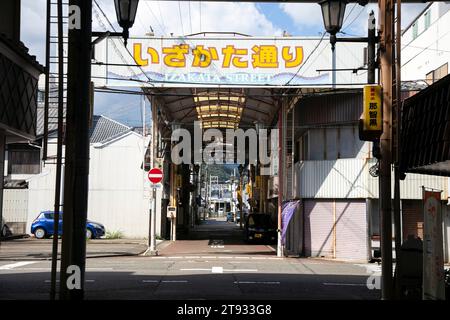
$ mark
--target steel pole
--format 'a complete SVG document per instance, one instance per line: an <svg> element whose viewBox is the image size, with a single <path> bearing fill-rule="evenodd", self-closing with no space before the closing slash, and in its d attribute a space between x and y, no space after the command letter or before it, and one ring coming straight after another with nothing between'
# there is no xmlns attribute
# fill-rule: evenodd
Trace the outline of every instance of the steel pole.
<svg viewBox="0 0 450 320"><path fill-rule="evenodd" d="M69 9L68 40L67 89L66 144L64 195L65 213L64 211L61 266L60 299L80 300L84 298L85 260L86 254L86 228L88 201L89 153L89 133L90 99L92 8L92 1L76 0L69 0L70 11Z"/></svg>
<svg viewBox="0 0 450 320"><path fill-rule="evenodd" d="M381 156L379 170L379 195L380 203L381 237L382 277L381 286L382 300L393 299L392 254L392 227L391 186L391 165L392 161L391 146L392 101L392 54L393 40L392 36L393 14L393 0L379 0L380 16L381 46L380 54L381 82L383 90L383 132L380 139L380 148Z"/></svg>
<svg viewBox="0 0 450 320"><path fill-rule="evenodd" d="M282 161L283 153L283 125L284 101L281 101L281 105L279 109L278 122L279 146L278 147L278 227L277 234L278 232L277 241L277 257L283 257L282 236L281 232L282 226L282 212L283 190L283 159Z"/></svg>
<svg viewBox="0 0 450 320"><path fill-rule="evenodd" d="M56 296L57 259L58 253L59 218L61 194L61 178L62 174L61 170L62 164L62 154L63 132L63 117L64 107L63 103L64 93L64 62L63 39L63 7L62 0L58 0L57 5L57 22L58 44L58 122L57 149L55 189L54 202L54 218L53 229L52 252L51 275L51 280L50 299L54 300ZM47 145L48 140L44 138L44 145ZM45 93L48 95L49 91Z"/></svg>
<svg viewBox="0 0 450 320"><path fill-rule="evenodd" d="M150 222L149 247L149 255L157 255L158 253L156 249L156 210L157 206L156 187L152 186L152 208L150 216L151 217ZM158 133L157 123L158 119L157 118L156 103L153 95L151 99L152 121L152 157L151 166L153 169L156 165L156 159L157 153L156 155L157 143L157 137Z"/></svg>

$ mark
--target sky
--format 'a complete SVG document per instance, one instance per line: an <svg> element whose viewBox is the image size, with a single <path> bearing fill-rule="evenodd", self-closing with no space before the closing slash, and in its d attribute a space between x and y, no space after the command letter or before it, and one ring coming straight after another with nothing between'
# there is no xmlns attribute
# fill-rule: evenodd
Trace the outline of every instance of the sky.
<svg viewBox="0 0 450 320"><path fill-rule="evenodd" d="M201 32L238 32L254 36L280 36L285 32L293 36L320 36L324 30L320 6L314 3L270 3L224 2L175 1L158 1L140 0L134 25L130 32L130 36L143 36L152 31L157 36L186 35ZM45 34L46 0L22 0L22 24L21 37L23 42L30 50L30 54L35 55L41 64L45 64ZM141 97L134 95L124 95L104 93L95 93L95 114L102 114L131 126L140 126L142 122L141 114ZM364 7L354 3L347 4L342 30L346 35L357 36L362 36L366 33L368 13L372 10L377 14L377 4L369 4ZM93 21L93 31L105 31L105 26L100 23L97 15L102 16L102 12L97 8L96 3L117 30L121 30L117 23L113 0L94 0ZM423 9L427 4L402 4L402 27L407 26ZM150 115L149 106L146 102L146 114ZM146 119L147 123L151 119L147 115ZM101 17L104 25L106 20Z"/></svg>

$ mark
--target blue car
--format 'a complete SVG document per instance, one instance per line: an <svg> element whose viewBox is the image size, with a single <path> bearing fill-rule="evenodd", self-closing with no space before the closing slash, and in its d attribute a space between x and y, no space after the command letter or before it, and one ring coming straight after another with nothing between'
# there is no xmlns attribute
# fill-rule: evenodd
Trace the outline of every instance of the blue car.
<svg viewBox="0 0 450 320"><path fill-rule="evenodd" d="M38 239L48 238L53 235L54 225L54 211L45 211L40 213L38 217L34 220L31 226L31 233ZM105 235L105 226L99 223L87 220L86 237L90 239L100 238ZM59 214L59 220L58 235L62 235L62 219L63 215L61 211Z"/></svg>

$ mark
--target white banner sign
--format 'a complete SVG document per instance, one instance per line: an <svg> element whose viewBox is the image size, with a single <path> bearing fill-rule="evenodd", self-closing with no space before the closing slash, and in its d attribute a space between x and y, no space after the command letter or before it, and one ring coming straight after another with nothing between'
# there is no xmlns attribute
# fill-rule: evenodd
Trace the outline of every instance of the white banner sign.
<svg viewBox="0 0 450 320"><path fill-rule="evenodd" d="M445 300L445 295L444 272L443 249L442 216L441 199L441 192L430 191L423 188L424 218L423 234L424 238L423 245L423 299L428 300Z"/></svg>
<svg viewBox="0 0 450 320"><path fill-rule="evenodd" d="M93 79L98 83L100 78L106 78L104 85L113 86L140 86L144 85L172 87L181 86L185 87L200 86L238 86L243 87L266 86L331 86L331 52L328 39L283 37L279 38L254 38L250 37L222 38L198 37L172 38L134 38L129 40L128 52L118 38L110 38L96 46L95 58L103 63L93 67ZM363 65L362 44L340 44L336 50L343 57L338 59L338 68L357 68ZM349 72L342 76L342 72L338 72L338 81L349 81L356 84L365 82L365 76L354 75ZM352 52L353 56L347 55L345 51ZM317 69L327 69L321 72Z"/></svg>

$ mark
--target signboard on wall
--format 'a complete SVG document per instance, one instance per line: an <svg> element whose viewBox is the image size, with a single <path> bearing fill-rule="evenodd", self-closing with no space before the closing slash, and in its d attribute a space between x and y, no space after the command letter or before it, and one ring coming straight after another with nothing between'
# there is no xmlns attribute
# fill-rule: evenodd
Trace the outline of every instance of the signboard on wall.
<svg viewBox="0 0 450 320"><path fill-rule="evenodd" d="M126 49L118 38L110 38L96 45L95 59L105 63L93 64L93 78L98 86L133 86L170 87L229 86L250 87L269 86L273 87L282 86L331 87L331 71L317 71L321 69L329 69L331 65L331 51L328 39L313 38L275 37L267 38L257 37L214 37L192 36L187 37L153 38L130 38ZM341 57L338 57L339 67L357 67L363 64L363 55L344 56L345 51L358 52L360 44L342 44ZM341 73L338 76L338 82L345 83L351 82L355 84L366 82L364 76Z"/></svg>
<svg viewBox="0 0 450 320"><path fill-rule="evenodd" d="M360 130L359 134L361 140L372 141L380 137L382 133L383 128L382 113L382 90L380 85L365 85L363 91L363 109L362 118L360 121Z"/></svg>
<svg viewBox="0 0 450 320"><path fill-rule="evenodd" d="M423 243L423 300L445 300L444 270L443 247L442 217L441 198L441 192L428 190L423 187L423 204L424 228L423 232L424 236Z"/></svg>

